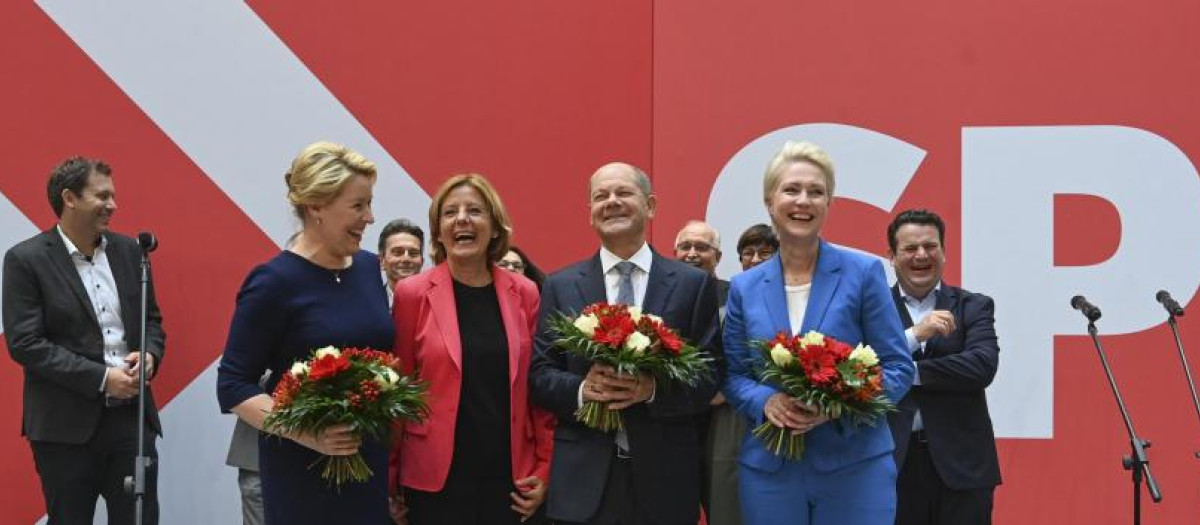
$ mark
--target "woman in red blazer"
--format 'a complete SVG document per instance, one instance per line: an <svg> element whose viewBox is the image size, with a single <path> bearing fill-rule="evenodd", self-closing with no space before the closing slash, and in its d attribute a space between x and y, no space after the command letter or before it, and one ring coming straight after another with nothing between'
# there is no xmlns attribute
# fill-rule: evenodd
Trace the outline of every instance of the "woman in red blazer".
<svg viewBox="0 0 1200 525"><path fill-rule="evenodd" d="M396 351L408 373L416 370L429 385L430 417L422 423L404 425L393 453L397 484L403 487L404 505L410 525L540 522L539 507L545 498L553 446L554 417L530 403L527 385L533 338L538 320L539 294L532 281L499 268L495 264L508 250L511 228L506 211L492 186L479 174L454 175L437 191L429 212L432 257L436 267L397 283L393 313L397 328Z"/></svg>

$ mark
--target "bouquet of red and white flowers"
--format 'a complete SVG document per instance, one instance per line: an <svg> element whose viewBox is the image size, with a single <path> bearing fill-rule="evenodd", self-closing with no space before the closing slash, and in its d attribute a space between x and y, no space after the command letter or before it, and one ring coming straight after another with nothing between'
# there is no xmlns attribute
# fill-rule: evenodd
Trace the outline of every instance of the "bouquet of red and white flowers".
<svg viewBox="0 0 1200 525"><path fill-rule="evenodd" d="M801 336L791 336L783 331L770 341L755 341L751 343L762 352L764 362L760 377L764 383L773 383L796 400L814 407L818 413L831 419L835 425L874 426L880 416L896 409L883 393L882 372L877 355L871 347L859 344L855 349L842 342L814 331ZM767 420L753 430L754 435L766 442L769 450L788 459L801 459L805 449L805 434L794 435L790 429L777 427Z"/></svg>
<svg viewBox="0 0 1200 525"><path fill-rule="evenodd" d="M282 377L272 395L275 405L263 424L266 431L286 435L305 433L316 434L334 425L347 424L361 435L382 439L396 420L421 421L428 413L424 397L427 386L413 377L401 374L400 362L393 354L370 349L349 348L342 350L329 346L314 351L310 359L296 362ZM370 478L372 471L359 453L347 456L325 456L321 477L338 486L350 481L361 482Z"/></svg>
<svg viewBox="0 0 1200 525"><path fill-rule="evenodd" d="M550 328L557 334L556 345L571 354L612 366L618 374L629 375L646 372L654 376L657 381L673 380L693 386L701 379L709 375L711 358L685 341L658 316L642 312L639 307L599 302L587 306L576 318L559 313L550 319ZM622 424L619 411L609 409L606 403L587 401L576 413L577 419L589 427L607 431L621 428Z"/></svg>

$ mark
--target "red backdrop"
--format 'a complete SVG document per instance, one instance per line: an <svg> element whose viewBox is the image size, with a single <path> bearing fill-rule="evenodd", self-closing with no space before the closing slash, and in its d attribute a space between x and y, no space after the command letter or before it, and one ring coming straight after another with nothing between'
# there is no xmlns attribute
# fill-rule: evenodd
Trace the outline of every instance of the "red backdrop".
<svg viewBox="0 0 1200 525"><path fill-rule="evenodd" d="M779 127L812 122L839 122L873 129L922 147L928 154L897 207L934 207L950 222L948 280L958 283L961 135L965 126L1117 124L1148 129L1168 139L1192 158L1200 158L1200 118L1194 88L1200 80L1200 3L1116 0L864 2L665 0L464 2L306 2L250 2L251 7L427 192L452 172L479 171L495 181L514 217L517 239L541 266L552 269L587 255L596 245L585 211L585 178L604 161L623 159L647 168L661 201L651 240L666 252L684 221L704 216L711 184L730 157L751 140ZM43 195L48 168L73 153L103 157L117 168L120 210L114 228L127 233L152 226L165 242L156 262L156 277L171 343L171 358L156 386L165 404L219 355L238 284L250 267L278 249L37 5L11 2L0 8L7 29L1 33L0 142L8 146L0 162L0 191L41 229L55 222ZM1128 444L1090 343L1083 337L1056 338L1054 439L1001 441L1004 484L997 493L996 522L1002 524L1123 523L1130 509L1129 480L1117 463ZM1200 448L1200 429L1189 405L1168 334L1162 325L1146 332L1105 339L1140 431L1156 441L1150 453L1167 500L1147 509L1145 523L1172 524L1194 519L1200 506L1200 462L1189 457ZM20 368L7 360L0 364L0 449L7 454L9 489L0 493L3 522L30 523L44 512L28 448L19 435ZM1098 199L1063 200L1055 226L1057 264L1089 264L1103 260L1120 237L1117 214ZM830 239L882 254L888 213L861 203L839 200L826 232ZM1186 317L1181 328L1200 353L1200 323ZM425 209L408 214L423 221Z"/></svg>

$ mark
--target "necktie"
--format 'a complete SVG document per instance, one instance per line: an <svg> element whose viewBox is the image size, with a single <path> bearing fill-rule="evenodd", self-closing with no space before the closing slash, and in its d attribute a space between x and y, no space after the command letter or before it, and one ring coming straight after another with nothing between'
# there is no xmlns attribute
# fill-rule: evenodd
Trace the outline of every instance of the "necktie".
<svg viewBox="0 0 1200 525"><path fill-rule="evenodd" d="M635 306L635 299L632 281L632 273L636 266L634 263L627 261L618 262L615 267L619 275L616 303ZM629 454L629 448L628 436L624 429L619 429L615 437L615 442L619 450L619 454L625 455Z"/></svg>
<svg viewBox="0 0 1200 525"><path fill-rule="evenodd" d="M635 299L632 278L632 273L636 267L634 263L627 261L618 262L615 267L619 274L618 287L618 291L616 303L635 306Z"/></svg>

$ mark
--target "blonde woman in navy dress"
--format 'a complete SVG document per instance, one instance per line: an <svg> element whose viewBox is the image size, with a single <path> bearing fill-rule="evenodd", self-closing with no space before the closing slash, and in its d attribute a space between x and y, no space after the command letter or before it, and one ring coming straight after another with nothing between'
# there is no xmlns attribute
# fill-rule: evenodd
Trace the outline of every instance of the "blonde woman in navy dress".
<svg viewBox="0 0 1200 525"><path fill-rule="evenodd" d="M374 221L371 206L376 166L355 151L336 144L319 141L302 150L285 177L289 200L302 226L291 247L252 270L239 292L226 347L218 371L218 395L222 411L230 411L259 430L272 407L271 390L294 361L306 358L313 349L331 345L339 347L369 347L389 352L394 341L394 330L375 255L359 249L365 228ZM362 440L343 425L316 435L259 435L260 469L265 516L267 525L390 525L387 502L388 447L386 441ZM348 455L360 451L375 475L367 481L333 488L310 466L323 455ZM274 371L263 390L258 379L267 369Z"/></svg>

